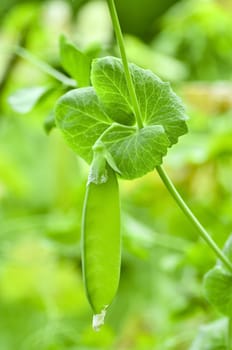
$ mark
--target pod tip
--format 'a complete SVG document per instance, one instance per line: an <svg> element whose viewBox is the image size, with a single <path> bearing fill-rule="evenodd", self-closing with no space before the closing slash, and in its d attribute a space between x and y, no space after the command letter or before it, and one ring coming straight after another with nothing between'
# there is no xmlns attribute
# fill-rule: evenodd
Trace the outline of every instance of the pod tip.
<svg viewBox="0 0 232 350"><path fill-rule="evenodd" d="M106 314L106 310L108 306L108 305L104 307L102 311L98 314L93 315L93 317L92 326L95 331L99 331L101 327L104 323L105 316Z"/></svg>

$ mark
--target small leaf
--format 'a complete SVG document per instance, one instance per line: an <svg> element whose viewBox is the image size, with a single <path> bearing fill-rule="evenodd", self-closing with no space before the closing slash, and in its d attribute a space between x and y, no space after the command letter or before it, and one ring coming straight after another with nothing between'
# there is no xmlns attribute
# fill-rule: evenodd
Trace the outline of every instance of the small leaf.
<svg viewBox="0 0 232 350"><path fill-rule="evenodd" d="M55 112L57 125L61 130L70 147L81 157L89 163L92 161L93 154L92 147L101 135L110 125L110 120L101 107L95 91L91 86L87 88L83 88L72 90L61 97L56 104Z"/></svg>
<svg viewBox="0 0 232 350"><path fill-rule="evenodd" d="M10 96L9 95L8 101L12 108L14 110L19 113L23 113L22 114L30 112L40 100L44 94L45 95L48 91L49 89L48 87L40 86L35 86L37 87L32 87L20 89L15 92Z"/></svg>
<svg viewBox="0 0 232 350"><path fill-rule="evenodd" d="M191 347L190 346L190 350L226 350L227 348L227 333L226 335L228 319L224 318L212 323L201 327L199 332Z"/></svg>
<svg viewBox="0 0 232 350"><path fill-rule="evenodd" d="M67 40L65 36L62 35L60 39L60 51L61 63L66 72L77 81L79 87L84 87L90 85L90 74L91 62L91 58L76 48L72 43Z"/></svg>
<svg viewBox="0 0 232 350"><path fill-rule="evenodd" d="M227 316L232 317L232 274L225 271L222 266L217 266L212 269L205 275L204 280L204 287L206 296L210 303L211 303L223 314Z"/></svg>

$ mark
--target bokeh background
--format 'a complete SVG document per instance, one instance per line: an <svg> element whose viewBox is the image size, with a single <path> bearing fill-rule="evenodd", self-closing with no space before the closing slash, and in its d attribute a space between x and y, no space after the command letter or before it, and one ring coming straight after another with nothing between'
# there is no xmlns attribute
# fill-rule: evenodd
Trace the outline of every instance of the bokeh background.
<svg viewBox="0 0 232 350"><path fill-rule="evenodd" d="M48 134L50 116L56 99L62 92L56 86L55 80L45 73L42 61L62 71L59 60L59 36L63 33L80 47L95 56L118 54L105 1L64 0L40 1L1 0L0 9L0 350L172 350L201 350L194 341L201 326L221 317L205 300L202 285L203 274L215 263L215 257L198 236L169 195L155 172L133 181L120 181L123 245L121 284L117 296L107 315L106 324L98 334L91 329L91 311L84 295L81 273L80 250L80 222L88 168L67 146L58 131L54 129ZM164 159L165 168L190 207L221 247L232 231L232 0L168 0L164 1L144 0L115 0L125 37L126 49L130 60L145 68L149 68L163 79L170 81L175 91L182 97L189 116L189 134L183 137ZM48 86L52 90L38 102L34 109L24 114L13 111L8 98L20 88ZM19 57L19 46L27 48ZM25 104L29 103L25 91Z"/></svg>

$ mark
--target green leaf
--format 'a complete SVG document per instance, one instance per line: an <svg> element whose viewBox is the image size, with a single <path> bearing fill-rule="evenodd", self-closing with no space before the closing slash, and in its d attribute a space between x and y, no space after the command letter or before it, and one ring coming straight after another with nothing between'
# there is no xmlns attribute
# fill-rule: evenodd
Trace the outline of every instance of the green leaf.
<svg viewBox="0 0 232 350"><path fill-rule="evenodd" d="M70 147L81 157L89 163L91 162L93 155L92 147L101 135L110 125L110 121L101 106L94 90L91 86L86 88L83 88L72 90L61 97L58 101L55 110L56 121L57 125L61 130Z"/></svg>
<svg viewBox="0 0 232 350"><path fill-rule="evenodd" d="M84 87L90 85L90 77L91 59L84 53L77 49L77 47L67 40L65 36L62 35L60 38L60 53L61 63L66 72L77 81L79 87Z"/></svg>
<svg viewBox="0 0 232 350"><path fill-rule="evenodd" d="M190 350L226 350L227 348L227 335L226 333L228 320L224 318L212 323L201 327L199 332L191 347L190 346Z"/></svg>
<svg viewBox="0 0 232 350"><path fill-rule="evenodd" d="M177 142L179 136L184 135L187 131L187 127L185 122L186 118L184 108L181 101L172 90L169 83L163 82L153 73L149 70L145 70L133 64L130 64L130 71L132 75L133 81L141 112L144 125L162 125L170 141L170 146ZM125 125L133 125L135 120L128 90L125 78L123 66L120 59L113 57L106 57L93 60L91 79L97 94L112 119Z"/></svg>
<svg viewBox="0 0 232 350"><path fill-rule="evenodd" d="M40 86L34 86L36 87L31 87L25 88L18 90L15 92L10 96L9 95L8 101L13 110L14 110L19 113L23 113L22 114L30 112L40 100L44 94L45 95L48 91L49 89L48 87Z"/></svg>
<svg viewBox="0 0 232 350"><path fill-rule="evenodd" d="M108 163L113 164L122 177L128 179L136 178L146 174L162 163L162 159L171 145L177 141L179 136L186 132L186 128L184 110L180 101L170 88L168 84L164 83L151 72L132 65L130 66L143 119L144 127L139 130L135 125L135 120L125 80L121 60L109 57L95 60L92 66L92 76L93 88L83 88L69 92L59 99L55 110L57 125L63 132L71 148L90 164L93 155L92 148L97 140L104 143L107 150Z"/></svg>

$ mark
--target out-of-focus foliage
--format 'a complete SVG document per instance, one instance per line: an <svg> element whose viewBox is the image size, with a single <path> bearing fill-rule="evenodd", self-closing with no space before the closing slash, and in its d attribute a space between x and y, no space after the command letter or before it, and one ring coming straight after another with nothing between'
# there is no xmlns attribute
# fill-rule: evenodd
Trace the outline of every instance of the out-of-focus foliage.
<svg viewBox="0 0 232 350"><path fill-rule="evenodd" d="M120 181L122 211L123 254L121 282L118 295L107 316L106 324L100 333L94 333L91 328L91 313L83 292L80 262L80 236L81 214L88 168L67 148L56 128L47 136L43 128L45 118L52 124L52 112L55 101L67 88L32 58L36 57L63 73L58 57L60 33L64 33L93 57L116 53L106 6L104 1L91 1L74 14L69 2L56 1L19 3L13 7L8 0L0 4L9 6L0 23L0 259L0 348L6 350L74 350L78 349L121 350L167 350L204 349L204 335L216 327L221 327L221 323L203 328L194 342L200 325L213 321L218 315L203 297L202 278L205 272L215 264L215 258L180 212L154 172L135 181ZM166 79L174 81L176 90L183 98L190 116L189 132L164 160L165 167L183 196L221 247L232 231L232 189L231 184L232 152L231 53L232 46L231 41L230 1L191 1L185 0L172 7L168 14L155 20L155 25L162 29L149 45L141 40L141 35L126 38L130 60L152 70ZM18 89L46 86L50 93L43 96L32 111L22 115L13 111L7 101ZM15 55L15 45L22 45L31 53L30 61ZM208 81L195 83L195 79Z"/></svg>
<svg viewBox="0 0 232 350"><path fill-rule="evenodd" d="M172 8L162 21L162 30L159 36L154 40L154 48L174 57L186 63L189 69L189 78L192 79L202 80L231 79L232 75L232 63L230 58L232 37L232 28L231 13L232 9L230 1L198 0L183 1Z"/></svg>
<svg viewBox="0 0 232 350"><path fill-rule="evenodd" d="M170 0L162 1L144 0L142 1L138 0L126 0L128 1L120 0L116 0L115 2L123 31L131 34L141 38L144 40L149 41L155 33L159 31L160 27L159 23L160 18L171 6L180 0Z"/></svg>
<svg viewBox="0 0 232 350"><path fill-rule="evenodd" d="M225 319L220 319L220 320L213 322L213 323L203 327L202 326L197 337L190 349L191 350L200 350L198 349L207 350L226 350L227 348L227 343L226 341L227 337L226 330L228 326L228 321Z"/></svg>

